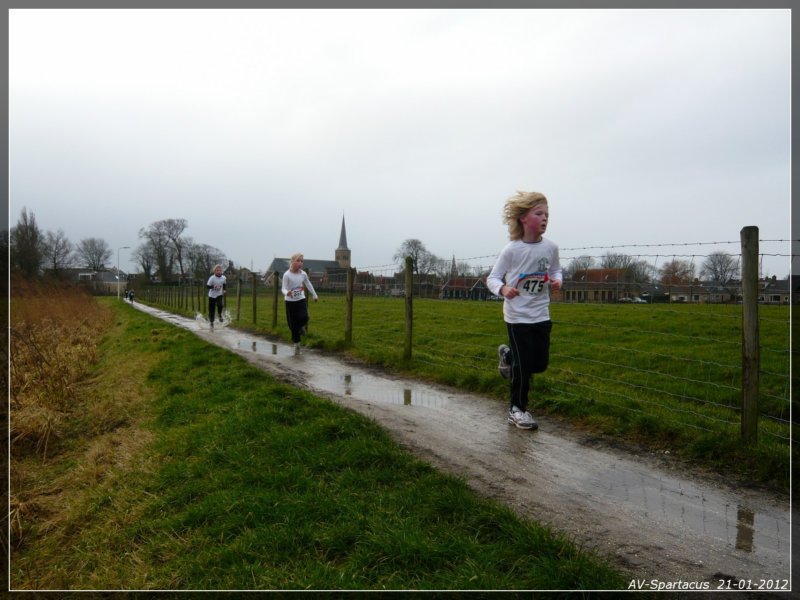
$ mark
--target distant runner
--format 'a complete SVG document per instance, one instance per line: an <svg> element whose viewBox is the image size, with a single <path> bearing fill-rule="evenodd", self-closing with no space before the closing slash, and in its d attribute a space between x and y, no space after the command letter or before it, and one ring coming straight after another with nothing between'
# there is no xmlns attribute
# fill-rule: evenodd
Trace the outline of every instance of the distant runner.
<svg viewBox="0 0 800 600"><path fill-rule="evenodd" d="M284 273L282 280L282 290L286 303L287 322L291 332L295 355L300 353L301 334L309 321L309 317L305 289L312 295L315 302L319 299L306 272L302 270L304 262L304 257L302 253L294 253L290 259L290 269Z"/></svg>
<svg viewBox="0 0 800 600"><path fill-rule="evenodd" d="M209 302L209 315L210 329L214 330L215 308L219 316L219 322L223 323L223 314L224 300L227 289L226 277L222 273L222 269L221 265L217 264L214 269L214 274L210 276L207 283Z"/></svg>

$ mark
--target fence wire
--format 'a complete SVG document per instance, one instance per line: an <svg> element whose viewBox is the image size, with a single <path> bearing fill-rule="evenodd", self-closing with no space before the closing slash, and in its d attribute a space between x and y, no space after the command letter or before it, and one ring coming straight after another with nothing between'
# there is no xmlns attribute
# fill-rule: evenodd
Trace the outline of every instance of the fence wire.
<svg viewBox="0 0 800 600"><path fill-rule="evenodd" d="M739 241L685 244L650 244L595 246L562 249L562 267L577 259L586 260L585 251L635 249L634 262L650 259L650 269L635 271L628 279L597 283L598 296L560 298L551 305L553 328L550 368L536 378L533 393L557 402L590 402L632 415L664 420L702 432L725 428L738 431L740 424L742 367L741 352L742 310L734 290L719 303L695 292L709 286L697 279L681 284L666 284L655 279L666 264L684 259L697 273L705 261L722 247ZM489 293L447 297L446 284L456 279L479 286L493 264L494 256L474 256L450 260L450 272L414 276L413 364L420 368L468 375L485 388L487 379L496 375L496 347L506 339L501 303ZM404 277L397 265L380 265L355 269L352 344L359 353L380 363L383 357L397 357L404 347ZM775 306L766 299L760 312L761 354L759 412L762 434L784 442L790 440L791 396L788 293L788 284ZM324 311L311 305L312 319L310 329L334 342L343 330L347 271L310 275L318 293L338 308ZM258 311L255 329L281 333L284 327L283 306L278 307L277 329L271 327L274 296L259 276L255 288ZM240 320L247 321L252 310L253 287L243 283ZM662 290L662 296L637 305L618 302L651 289ZM157 301L187 308L191 302L170 297ZM680 249L692 246L717 246L714 251L685 252ZM601 265L608 255L596 254L588 256ZM679 301L671 291L678 289L687 294ZM764 293L777 279L764 280ZM791 240L760 240L764 243L787 243ZM202 313L202 299L199 294L196 305ZM737 269L742 257L733 253ZM789 258L792 254L762 254Z"/></svg>

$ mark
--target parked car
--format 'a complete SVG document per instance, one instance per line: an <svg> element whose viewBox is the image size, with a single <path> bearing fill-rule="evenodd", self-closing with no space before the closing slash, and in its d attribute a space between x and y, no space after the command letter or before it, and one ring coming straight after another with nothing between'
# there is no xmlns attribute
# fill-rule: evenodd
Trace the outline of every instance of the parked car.
<svg viewBox="0 0 800 600"><path fill-rule="evenodd" d="M647 303L647 300L644 299L640 297L634 297L632 300L633 303Z"/></svg>

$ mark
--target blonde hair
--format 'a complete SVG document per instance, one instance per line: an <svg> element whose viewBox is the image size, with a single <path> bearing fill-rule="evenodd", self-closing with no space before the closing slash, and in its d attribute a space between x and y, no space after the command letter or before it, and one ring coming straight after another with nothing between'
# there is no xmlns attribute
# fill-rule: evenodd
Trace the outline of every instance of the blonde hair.
<svg viewBox="0 0 800 600"><path fill-rule="evenodd" d="M510 240L518 240L523 238L524 230L522 225L519 220L522 217L531 209L539 205L547 205L547 198L542 194L538 192L530 192L518 191L515 195L507 199L504 207L503 216L504 223L508 225L509 236Z"/></svg>
<svg viewBox="0 0 800 600"><path fill-rule="evenodd" d="M295 253L291 255L290 260L290 265L296 260L299 258L304 257L303 253L299 252L295 252Z"/></svg>

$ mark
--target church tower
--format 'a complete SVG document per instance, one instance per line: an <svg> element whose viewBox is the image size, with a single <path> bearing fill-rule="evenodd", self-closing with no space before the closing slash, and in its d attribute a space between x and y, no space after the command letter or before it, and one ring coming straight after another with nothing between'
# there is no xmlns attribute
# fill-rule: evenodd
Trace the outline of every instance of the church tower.
<svg viewBox="0 0 800 600"><path fill-rule="evenodd" d="M340 236L339 245L335 252L335 259L340 268L349 269L351 266L351 252L347 245L345 222L344 216L343 216Z"/></svg>

